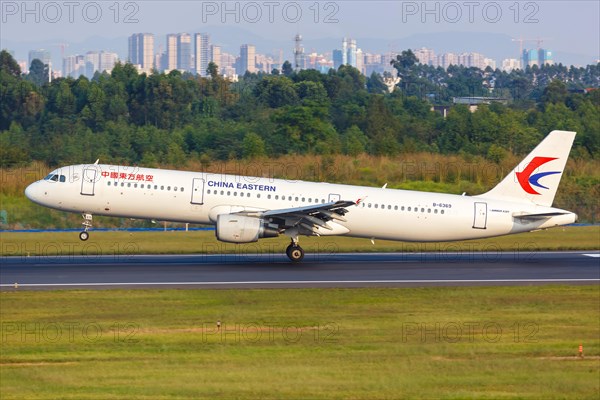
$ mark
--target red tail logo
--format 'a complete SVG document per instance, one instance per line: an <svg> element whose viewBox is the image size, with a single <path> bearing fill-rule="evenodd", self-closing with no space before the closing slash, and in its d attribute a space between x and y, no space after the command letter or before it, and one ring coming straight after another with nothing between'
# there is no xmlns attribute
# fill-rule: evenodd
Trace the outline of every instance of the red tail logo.
<svg viewBox="0 0 600 400"><path fill-rule="evenodd" d="M533 159L522 172L518 172L516 173L518 181L523 189L529 194L540 195L531 185L533 185L545 189L549 188L542 185L537 181L542 178L548 175L556 174L560 174L561 171L544 172L533 175L532 174L535 170L544 164L551 161L557 158L545 157L534 157Z"/></svg>

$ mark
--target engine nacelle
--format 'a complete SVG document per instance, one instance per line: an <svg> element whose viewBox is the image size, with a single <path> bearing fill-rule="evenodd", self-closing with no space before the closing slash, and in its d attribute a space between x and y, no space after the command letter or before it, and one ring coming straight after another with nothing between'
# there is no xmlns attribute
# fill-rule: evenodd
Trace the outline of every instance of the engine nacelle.
<svg viewBox="0 0 600 400"><path fill-rule="evenodd" d="M268 226L263 219L232 214L221 214L217 216L216 229L216 235L217 239L224 242L237 243L246 243L255 242L260 238L276 237L280 234L277 229Z"/></svg>

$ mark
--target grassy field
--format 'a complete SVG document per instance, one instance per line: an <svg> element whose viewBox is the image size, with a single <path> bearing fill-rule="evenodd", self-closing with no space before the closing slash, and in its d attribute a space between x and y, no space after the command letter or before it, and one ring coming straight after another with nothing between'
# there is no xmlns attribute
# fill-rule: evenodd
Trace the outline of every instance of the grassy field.
<svg viewBox="0 0 600 400"><path fill-rule="evenodd" d="M164 399L187 398L251 399L316 398L322 399L463 398L546 398L597 399L600 394L600 285L586 286L477 287L381 289L229 290L177 290L0 292L2 330L0 362L0 399L57 399ZM577 358L579 343L584 345L584 359ZM216 328L217 319L222 323L220 332Z"/></svg>
<svg viewBox="0 0 600 400"><path fill-rule="evenodd" d="M290 240L284 237L274 239L265 239L255 243L240 245L217 242L213 231L122 232L92 232L88 242L79 241L77 232L41 233L17 233L5 232L0 234L1 248L1 255L84 255L201 253L230 253L249 254L282 253ZM431 251L452 252L484 251L488 252L507 251L576 250L600 250L600 226L587 226L585 227L567 227L487 239L467 241L438 243L412 243L376 240L374 245L367 239L362 239L339 237L312 237L302 238L301 243L307 252L327 255L342 252L387 252L391 251L406 252Z"/></svg>

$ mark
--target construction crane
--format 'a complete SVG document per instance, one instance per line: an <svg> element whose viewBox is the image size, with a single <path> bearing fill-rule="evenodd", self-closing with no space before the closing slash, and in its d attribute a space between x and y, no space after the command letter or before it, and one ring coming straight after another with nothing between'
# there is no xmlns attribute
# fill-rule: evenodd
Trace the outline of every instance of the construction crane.
<svg viewBox="0 0 600 400"><path fill-rule="evenodd" d="M55 43L54 46L58 46L60 48L61 52L61 59L64 59L65 55L65 51L66 47L69 47L69 44L67 43Z"/></svg>
<svg viewBox="0 0 600 400"><path fill-rule="evenodd" d="M532 39L520 37L517 39L511 39L511 41L515 42L519 42L520 48L519 55L521 56L523 52L523 43L526 42L536 42L538 51L542 46L542 43L546 40L550 40L550 38L538 38Z"/></svg>

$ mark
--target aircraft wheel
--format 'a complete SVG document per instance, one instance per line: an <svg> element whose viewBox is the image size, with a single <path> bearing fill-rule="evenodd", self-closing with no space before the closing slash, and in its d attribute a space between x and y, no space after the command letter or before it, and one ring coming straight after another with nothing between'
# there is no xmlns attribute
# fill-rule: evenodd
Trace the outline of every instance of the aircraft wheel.
<svg viewBox="0 0 600 400"><path fill-rule="evenodd" d="M303 249L299 246L289 245L286 250L286 253L289 259L293 262L299 262L303 259L304 255L305 254Z"/></svg>
<svg viewBox="0 0 600 400"><path fill-rule="evenodd" d="M80 231L79 237L81 241L85 241L88 240L89 236L89 233L86 231L82 231L81 233Z"/></svg>

